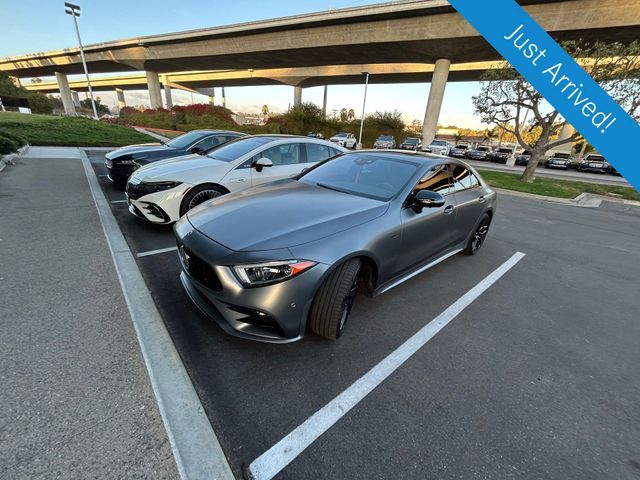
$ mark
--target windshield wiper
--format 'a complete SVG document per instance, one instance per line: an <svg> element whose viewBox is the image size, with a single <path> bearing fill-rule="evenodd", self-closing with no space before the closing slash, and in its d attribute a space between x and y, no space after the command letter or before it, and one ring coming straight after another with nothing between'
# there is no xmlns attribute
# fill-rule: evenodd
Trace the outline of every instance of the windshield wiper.
<svg viewBox="0 0 640 480"><path fill-rule="evenodd" d="M326 184L318 183L316 184L316 185L324 188L342 193L349 193L346 191Z"/></svg>

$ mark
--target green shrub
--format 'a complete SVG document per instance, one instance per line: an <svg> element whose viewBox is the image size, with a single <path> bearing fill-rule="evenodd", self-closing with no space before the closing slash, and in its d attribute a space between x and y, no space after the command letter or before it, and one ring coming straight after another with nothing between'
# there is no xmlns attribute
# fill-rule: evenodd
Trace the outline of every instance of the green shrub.
<svg viewBox="0 0 640 480"><path fill-rule="evenodd" d="M13 139L3 135L4 134L0 133L0 155L4 155L9 154L18 150L19 146Z"/></svg>
<svg viewBox="0 0 640 480"><path fill-rule="evenodd" d="M0 128L0 135L11 140L20 148L28 144L27 140L23 136L8 132L4 131Z"/></svg>

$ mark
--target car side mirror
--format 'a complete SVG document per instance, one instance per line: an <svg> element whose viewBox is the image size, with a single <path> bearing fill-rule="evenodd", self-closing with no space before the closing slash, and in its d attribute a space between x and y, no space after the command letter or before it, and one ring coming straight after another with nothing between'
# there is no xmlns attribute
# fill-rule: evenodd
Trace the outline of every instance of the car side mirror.
<svg viewBox="0 0 640 480"><path fill-rule="evenodd" d="M446 202L444 196L439 193L430 190L424 189L417 192L413 199L413 203L414 209L418 212L422 211L423 208L436 208L444 206Z"/></svg>
<svg viewBox="0 0 640 480"><path fill-rule="evenodd" d="M194 154L196 154L202 152L203 150L202 148L198 146L195 146L191 148L190 152Z"/></svg>
<svg viewBox="0 0 640 480"><path fill-rule="evenodd" d="M266 167L273 167L273 162L269 159L264 157L259 159L254 163L255 170L259 172L260 172Z"/></svg>

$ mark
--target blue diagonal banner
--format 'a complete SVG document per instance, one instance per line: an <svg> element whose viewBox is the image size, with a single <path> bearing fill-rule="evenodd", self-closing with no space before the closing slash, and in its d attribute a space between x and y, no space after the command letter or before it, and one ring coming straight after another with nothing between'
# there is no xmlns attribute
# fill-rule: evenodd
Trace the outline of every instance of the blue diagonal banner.
<svg viewBox="0 0 640 480"><path fill-rule="evenodd" d="M629 140L640 138L640 126L528 15L524 9L513 0L491 0L491 8L487 8L487 2L476 0L449 0L450 4L530 83L543 95L545 99L609 161L636 189L640 191L640 159L636 158L637 153L629 152Z"/></svg>

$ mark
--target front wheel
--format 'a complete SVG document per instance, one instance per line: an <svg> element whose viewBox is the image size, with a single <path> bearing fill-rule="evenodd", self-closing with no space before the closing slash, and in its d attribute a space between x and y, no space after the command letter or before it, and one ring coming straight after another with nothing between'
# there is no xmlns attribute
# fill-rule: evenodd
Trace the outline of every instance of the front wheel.
<svg viewBox="0 0 640 480"><path fill-rule="evenodd" d="M351 259L338 266L325 280L316 294L312 304L309 316L310 329L316 334L325 338L334 340L340 337L344 330L357 292L357 279L361 263L359 259Z"/></svg>
<svg viewBox="0 0 640 480"><path fill-rule="evenodd" d="M475 230L462 253L469 255L475 255L479 251L485 240L488 232L491 221L491 219L486 212L482 217Z"/></svg>
<svg viewBox="0 0 640 480"><path fill-rule="evenodd" d="M204 202L223 195L228 192L215 185L200 185L191 189L184 198L180 207L180 217L196 206Z"/></svg>

